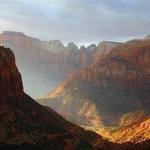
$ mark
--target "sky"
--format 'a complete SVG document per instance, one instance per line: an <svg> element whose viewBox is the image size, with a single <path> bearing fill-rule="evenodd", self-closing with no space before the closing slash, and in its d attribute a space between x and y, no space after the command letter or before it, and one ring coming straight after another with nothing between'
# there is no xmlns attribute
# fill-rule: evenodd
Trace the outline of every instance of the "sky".
<svg viewBox="0 0 150 150"><path fill-rule="evenodd" d="M40 38L42 40L47 40L58 39L65 43L70 42L74 42L79 45L84 44L98 42L106 40L115 41L126 41L135 38L140 38L150 33L150 0L0 0L0 32L6 30L23 32L27 35Z"/></svg>

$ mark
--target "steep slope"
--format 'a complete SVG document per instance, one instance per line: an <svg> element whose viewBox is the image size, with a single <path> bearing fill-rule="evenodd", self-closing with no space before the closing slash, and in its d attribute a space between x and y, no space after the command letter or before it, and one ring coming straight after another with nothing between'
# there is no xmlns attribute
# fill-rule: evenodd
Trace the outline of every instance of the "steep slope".
<svg viewBox="0 0 150 150"><path fill-rule="evenodd" d="M136 41L127 42L127 43L116 47L106 56L95 64L80 71L75 73L71 74L69 79L54 91L48 94L48 96L38 101L44 105L50 106L60 113L64 115L69 120L81 125L86 126L103 127L103 125L108 126L118 126L123 115L137 111L143 111L144 113L143 118L149 117L150 105L150 77L149 79L150 71L150 40L139 40L138 42Z"/></svg>
<svg viewBox="0 0 150 150"><path fill-rule="evenodd" d="M37 103L31 98L23 92L23 88L22 83L21 76L16 67L15 62L15 58L13 53L9 48L0 47L0 105L0 137L0 148L5 149L40 149L38 150L47 149L59 150L61 149L68 150L66 149L75 150L88 149L90 150L95 149L88 143L88 139L90 141L92 137L96 139L99 137L96 135L91 136L91 138L88 136L90 133L68 122L51 109L50 108L46 108L42 106Z"/></svg>
<svg viewBox="0 0 150 150"><path fill-rule="evenodd" d="M25 33L18 32L4 31L4 32L0 34L0 44L11 48L14 52L16 56L16 62L19 69L22 74L24 83L25 91L31 95L32 96L40 96L46 93L54 88L68 77L69 73L75 70L78 70L90 64L95 61L95 57L97 57L93 54L97 51L102 51L99 49L97 49L96 45L91 45L86 48L79 50L77 46L73 43L69 43L66 47L58 40L44 41L38 40L40 39L30 37L24 34Z"/></svg>

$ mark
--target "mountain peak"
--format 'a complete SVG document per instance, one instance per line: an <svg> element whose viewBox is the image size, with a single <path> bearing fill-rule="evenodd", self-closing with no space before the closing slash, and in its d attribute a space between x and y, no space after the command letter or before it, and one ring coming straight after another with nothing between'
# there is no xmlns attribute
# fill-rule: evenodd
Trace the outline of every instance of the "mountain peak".
<svg viewBox="0 0 150 150"><path fill-rule="evenodd" d="M69 42L67 46L67 49L72 50L76 50L74 51L78 50L77 44L76 46L73 42Z"/></svg>
<svg viewBox="0 0 150 150"><path fill-rule="evenodd" d="M20 73L19 73L15 64L15 57L13 52L8 48L6 48L2 46L0 46L0 82L1 80L0 89L0 93L4 93L1 96L5 98L7 97L11 97L13 96L17 97L23 95L23 87Z"/></svg>
<svg viewBox="0 0 150 150"><path fill-rule="evenodd" d="M63 46L62 42L59 40L51 40L48 42L56 45L60 45Z"/></svg>
<svg viewBox="0 0 150 150"><path fill-rule="evenodd" d="M81 45L80 48L81 51L86 49L87 48L83 45Z"/></svg>
<svg viewBox="0 0 150 150"><path fill-rule="evenodd" d="M92 44L87 47L88 51L93 52L96 50L96 44Z"/></svg>
<svg viewBox="0 0 150 150"><path fill-rule="evenodd" d="M98 47L101 47L103 45L115 45L124 44L120 42L108 41L103 41L99 43L98 42Z"/></svg>
<svg viewBox="0 0 150 150"><path fill-rule="evenodd" d="M50 40L48 43L48 49L52 50L50 51L54 53L55 53L59 52L64 51L65 48L63 44L60 40Z"/></svg>

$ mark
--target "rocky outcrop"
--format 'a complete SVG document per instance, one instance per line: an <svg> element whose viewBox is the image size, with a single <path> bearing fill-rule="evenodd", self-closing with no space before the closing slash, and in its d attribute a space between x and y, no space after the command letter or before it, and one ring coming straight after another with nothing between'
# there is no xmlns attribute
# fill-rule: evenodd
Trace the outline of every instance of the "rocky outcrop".
<svg viewBox="0 0 150 150"><path fill-rule="evenodd" d="M47 47L46 47L48 51L53 52L51 53L56 53L63 52L65 49L64 45L60 42L62 41L56 40L49 40L51 41L46 42L48 41L45 41L45 45L47 45Z"/></svg>
<svg viewBox="0 0 150 150"><path fill-rule="evenodd" d="M109 136L111 137L112 141L114 141L118 143L123 143L130 142L139 143L148 139L150 139L150 119L144 119L143 121L129 125L123 128L122 128L110 133Z"/></svg>
<svg viewBox="0 0 150 150"><path fill-rule="evenodd" d="M2 93L1 98L3 99L7 97L15 97L22 96L23 94L23 87L21 79L21 76L17 69L15 65L15 58L13 52L8 48L0 47L0 93Z"/></svg>
<svg viewBox="0 0 150 150"><path fill-rule="evenodd" d="M112 49L113 48L117 46L124 44L122 43L116 42L106 41L102 41L104 42L100 42L97 47L97 51L98 52L94 53L95 62L97 62L104 58L106 55L107 57L107 55Z"/></svg>
<svg viewBox="0 0 150 150"><path fill-rule="evenodd" d="M137 124L142 122L148 118L150 117L146 115L148 114L143 110L138 110L140 111L136 111L134 112L128 113L122 116L120 120L119 126L122 128L133 125Z"/></svg>

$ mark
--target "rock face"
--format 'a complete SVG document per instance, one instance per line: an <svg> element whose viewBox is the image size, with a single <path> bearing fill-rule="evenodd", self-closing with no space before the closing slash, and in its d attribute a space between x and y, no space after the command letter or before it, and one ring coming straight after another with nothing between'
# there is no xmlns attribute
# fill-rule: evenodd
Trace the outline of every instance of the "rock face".
<svg viewBox="0 0 150 150"><path fill-rule="evenodd" d="M13 52L8 48L0 47L0 93L3 93L1 97L3 99L9 95L9 97L18 96L22 96L23 94L23 87L21 79L21 75L20 74L15 66L15 58Z"/></svg>
<svg viewBox="0 0 150 150"><path fill-rule="evenodd" d="M16 32L6 31L1 34L0 35L0 44L11 48L14 52L16 56L16 62L19 69L22 75L22 76L24 83L25 91L33 96L40 96L51 90L67 78L69 74L73 71L78 70L94 62L96 57L100 54L99 53L94 55L95 52L101 51L100 48L98 50L96 45L91 45L86 48L85 47L80 50L78 48L74 43L69 43L66 47L58 40L44 41L38 40L40 39L30 37L20 32Z"/></svg>
<svg viewBox="0 0 150 150"><path fill-rule="evenodd" d="M94 55L96 61L94 62L97 62L104 58L106 55L107 57L107 55L112 49L113 48L117 46L121 45L124 43L114 42L102 41L104 42L100 42L97 47L98 50Z"/></svg>
<svg viewBox="0 0 150 150"><path fill-rule="evenodd" d="M111 133L110 134L112 140L116 142L123 143L127 142L131 141L129 142L139 143L148 139L150 139L150 119L144 119L144 120L137 123L133 124L130 125L115 131Z"/></svg>
<svg viewBox="0 0 150 150"><path fill-rule="evenodd" d="M150 40L141 40L137 42L137 41L128 42L122 45L116 47L112 49L109 54L99 60L93 65L85 68L78 72L71 74L69 79L63 84L55 90L47 95L48 96L38 101L41 103L48 106L52 106L57 112L64 114L65 117L71 121L76 122L77 124L89 126L102 126L103 124L106 126L118 126L120 122L120 118L125 114L130 113L137 111L143 111L144 113L143 118L149 116L150 110L150 71Z"/></svg>

